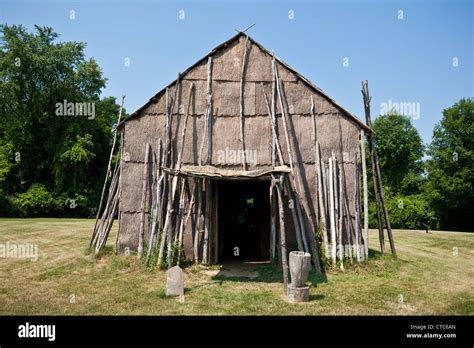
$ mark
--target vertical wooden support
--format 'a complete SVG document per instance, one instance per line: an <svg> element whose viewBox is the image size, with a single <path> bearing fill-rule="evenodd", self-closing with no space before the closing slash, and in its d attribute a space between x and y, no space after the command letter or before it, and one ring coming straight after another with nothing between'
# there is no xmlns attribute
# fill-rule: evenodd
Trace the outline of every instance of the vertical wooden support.
<svg viewBox="0 0 474 348"><path fill-rule="evenodd" d="M213 264L217 264L218 262L218 247L219 243L218 238L218 201L219 197L218 196L218 191L216 187L213 187L213 194L212 196L214 197L213 202L213 210L212 208L213 222L212 226L213 242L214 242L213 247L214 253L212 254L213 260ZM216 184L215 182L214 185Z"/></svg>
<svg viewBox="0 0 474 348"><path fill-rule="evenodd" d="M302 215L300 204L300 197L304 202L306 211L309 213L308 203L301 187L301 183L297 178L295 174L302 175L298 169L298 173L294 173L292 150L293 145L290 138L288 130L289 127L284 103L283 102L283 98L281 82L279 78L278 71L275 61L275 57L273 55L273 66L276 82L277 92L279 99L282 115L288 152L289 161L292 172L292 179L295 189L295 195L298 199L295 203L298 216L301 222L300 228L303 244L307 249L310 248L312 252L311 253L313 263L317 273L321 273L321 269L319 259L319 254L318 247L314 235L314 231L308 230Z"/></svg>
<svg viewBox="0 0 474 348"><path fill-rule="evenodd" d="M275 254L276 240L277 233L276 228L276 216L277 212L275 190L275 185L273 180L271 181L270 190L270 194L271 218L271 222L270 245L270 251L269 253L271 262L275 262L276 256Z"/></svg>
<svg viewBox="0 0 474 348"><path fill-rule="evenodd" d="M91 239L89 246L89 250L90 250L98 232L97 226L99 219L102 207L105 192L108 181L111 175L111 165L114 151L116 142L117 128L115 128L114 133L114 137L108 163L107 170L102 190L98 211L97 211L95 223ZM123 94L119 112L117 125L120 123L122 114L125 96Z"/></svg>
<svg viewBox="0 0 474 348"><path fill-rule="evenodd" d="M330 226L331 248L331 257L333 266L336 266L336 230L335 215L334 186L333 163L333 159L331 156L329 159L329 171L328 175L329 183L329 200L330 222Z"/></svg>
<svg viewBox="0 0 474 348"><path fill-rule="evenodd" d="M288 177L285 177L286 179L284 183L284 186L286 190L290 203L290 209L295 229L296 239L297 237L298 250L307 252L308 250L303 243L301 236L302 234L300 229L300 225L301 223L298 219L296 208L297 203L293 194L293 192L289 183L289 181Z"/></svg>
<svg viewBox="0 0 474 348"><path fill-rule="evenodd" d="M364 220L363 225L364 223L364 239L365 257L368 258L368 246L369 242L368 225L368 196L367 173L366 163L365 146L365 137L364 130L361 130L360 144L361 152L362 173L363 193L363 200Z"/></svg>
<svg viewBox="0 0 474 348"><path fill-rule="evenodd" d="M281 260L283 272L283 281L285 294L287 293L288 281L288 261L287 256L288 258L286 247L286 237L285 222L284 224L285 218L285 213L283 199L282 186L281 182L286 178L282 174L277 181L274 180L276 184L275 184L277 191L279 210L279 218L280 236L280 240Z"/></svg>
<svg viewBox="0 0 474 348"><path fill-rule="evenodd" d="M145 208L147 196L148 186L148 168L149 156L150 144L146 142L146 147L144 165L143 175L142 182L142 195L140 209L140 222L139 233L138 252L138 256L141 257L143 252L144 235L145 217Z"/></svg>
<svg viewBox="0 0 474 348"><path fill-rule="evenodd" d="M380 195L380 202L383 212L385 219L392 255L396 256L395 246L388 213L385 202L384 192L379 165L376 153L375 146L371 133L368 137L371 152L372 164L374 180L374 188ZM366 117L366 122L369 127L371 127L370 105L371 97L369 96L368 83L367 81L362 81L362 91L364 102L365 111ZM383 251L384 253L383 232L383 226L382 224L381 244L381 248L383 247ZM381 222L381 218L379 218L379 222ZM378 198L377 195L376 191L376 198Z"/></svg>
<svg viewBox="0 0 474 348"><path fill-rule="evenodd" d="M121 199L122 189L121 191L122 186L122 182L123 164L122 160L123 158L123 151L124 145L123 147L124 135L122 131L121 135L120 146L119 150L120 154L119 165L120 168L119 187L120 188L118 200L119 200L119 204L120 206ZM114 247L114 252L116 255L119 251L119 240L121 229L121 222L122 212L120 211L120 207L119 205L118 216L118 228L115 242Z"/></svg>
<svg viewBox="0 0 474 348"><path fill-rule="evenodd" d="M357 261L361 262L360 243L360 222L359 199L359 170L357 154L357 150L354 150L354 163L355 167L354 186L354 201L355 223L355 234L356 236L355 241L356 255Z"/></svg>
<svg viewBox="0 0 474 348"><path fill-rule="evenodd" d="M212 57L208 57L208 67L207 90L207 130L208 134L207 137L208 143L207 164L212 164L212 138L213 118L212 113L213 115L212 92Z"/></svg>
<svg viewBox="0 0 474 348"><path fill-rule="evenodd" d="M278 70L276 66L275 57L274 55L273 57L273 62L272 67L275 75L276 81L277 94L278 94L280 108L282 113L283 122L283 126L285 135L288 156L290 167L293 171L293 161L289 133L287 123L287 119L285 109L284 107L282 94L279 77L278 74Z"/></svg>
<svg viewBox="0 0 474 348"><path fill-rule="evenodd" d="M194 257L194 262L199 262L199 245L200 223L201 210L202 200L202 178L195 178L195 191L196 201L195 220L194 241L193 245Z"/></svg>
<svg viewBox="0 0 474 348"><path fill-rule="evenodd" d="M319 163L319 156L317 142L318 144L317 137L316 119L315 114L315 106L313 96L311 96L311 107L310 111L312 120L313 149L315 154L314 158L315 164L315 175L316 183L315 181L316 190L315 211L316 224L321 230L321 226L318 212L320 211L319 204L319 199L320 195L319 186L318 181L319 183L319 173L318 169ZM324 238L323 241L324 244Z"/></svg>
<svg viewBox="0 0 474 348"><path fill-rule="evenodd" d="M243 169L247 171L246 150L245 146L244 129L244 83L246 67L247 58L247 54L248 36L247 35L244 45L244 50L241 69L240 88L240 138L242 153L242 159Z"/></svg>
<svg viewBox="0 0 474 348"><path fill-rule="evenodd" d="M343 242L343 233L344 225L343 227L344 211L344 202L343 187L342 169L340 168L343 164L341 158L341 165L336 160L336 177L338 180L338 192L339 196L338 201L339 205L338 212L338 252L340 263L340 269L344 271L344 260L345 252ZM348 226L346 226L346 231L348 230Z"/></svg>
<svg viewBox="0 0 474 348"><path fill-rule="evenodd" d="M211 179L205 179L205 195L206 199L205 204L205 228L203 244L203 263L210 264L210 258L209 251L210 245L209 241L211 225L211 221L210 216L212 208L211 204L212 204L211 200L212 196L212 185Z"/></svg>
<svg viewBox="0 0 474 348"><path fill-rule="evenodd" d="M278 139L276 128L276 120L274 112L274 105L273 105L271 110L263 83L261 83L262 91L266 103L267 111L269 115L271 123L272 135L272 147L274 146L275 148L272 153L272 166L275 167L276 165L276 156L280 165L284 165L283 157L280 145ZM274 104L274 100L271 102ZM271 97L274 98L274 96Z"/></svg>
<svg viewBox="0 0 474 348"><path fill-rule="evenodd" d="M270 115L272 122L272 130L273 134L272 143L272 154L274 159L276 156L276 151L279 151L279 156L280 165L284 165L283 157L281 151L276 130L276 78L275 74L274 63L272 63L272 85L271 106ZM272 51L272 55L274 59L274 56ZM264 93L265 97L267 95ZM263 89L263 82L262 87Z"/></svg>

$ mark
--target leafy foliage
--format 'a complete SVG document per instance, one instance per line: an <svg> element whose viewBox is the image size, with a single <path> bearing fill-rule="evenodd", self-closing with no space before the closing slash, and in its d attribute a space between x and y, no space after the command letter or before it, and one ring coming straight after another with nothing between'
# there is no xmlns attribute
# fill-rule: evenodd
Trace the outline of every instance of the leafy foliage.
<svg viewBox="0 0 474 348"><path fill-rule="evenodd" d="M432 142L427 151L430 158L427 162L428 175L427 196L431 205L440 218L442 228L469 231L474 227L474 153L473 149L474 137L474 99L462 99L451 107L444 110L442 120L435 126Z"/></svg>
<svg viewBox="0 0 474 348"><path fill-rule="evenodd" d="M422 179L421 175L422 171L422 160L424 149L419 133L412 124L410 118L406 116L396 114L380 115L374 122L373 127L375 134L375 143L379 160L384 184L388 186L391 192L396 193L411 194L419 192Z"/></svg>
<svg viewBox="0 0 474 348"><path fill-rule="evenodd" d="M119 107L112 97L100 99L100 94L106 82L95 59L86 59L84 54L85 44L77 42L58 42L59 35L52 28L36 26L34 32L30 33L22 26L1 25L0 30L3 34L0 40L0 200L0 215L7 215L6 203L16 196L26 198L20 195L28 193L33 187L35 194L40 192L39 187L47 188L54 199L52 204L57 204L55 211L64 211L65 202L80 196L79 202L88 202L89 210L98 205L98 196L103 180L112 138L111 128L117 116ZM68 116L57 114L58 105L64 103L87 103L94 106L95 115L89 118L82 115ZM29 211L23 203L18 206L18 215ZM47 213L44 209L39 209L35 214ZM76 210L77 215L83 215L84 211ZM19 198L14 202L24 202Z"/></svg>
<svg viewBox="0 0 474 348"><path fill-rule="evenodd" d="M18 196L14 198L14 203L20 216L24 217L29 216L45 216L50 214L53 204L53 198L52 194L48 191L44 185L40 184L33 184L27 192L19 194Z"/></svg>

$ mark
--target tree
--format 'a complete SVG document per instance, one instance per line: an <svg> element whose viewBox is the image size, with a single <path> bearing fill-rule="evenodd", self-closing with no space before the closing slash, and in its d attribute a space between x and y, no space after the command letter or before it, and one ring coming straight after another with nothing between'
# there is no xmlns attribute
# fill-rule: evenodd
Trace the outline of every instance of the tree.
<svg viewBox="0 0 474 348"><path fill-rule="evenodd" d="M388 114L377 117L373 125L373 129L375 133L375 142L377 154L380 164L383 182L385 186L388 186L390 192L397 194L412 194L419 193L421 188L423 168L423 164L422 159L424 151L424 147L420 136L418 132L411 122L410 118L402 115L394 114Z"/></svg>
<svg viewBox="0 0 474 348"><path fill-rule="evenodd" d="M25 27L13 25L1 25L0 30L3 35L0 39L0 146L6 146L0 155L0 195L14 196L26 192L35 184L41 184L44 189L52 192L56 196L63 195L70 196L85 195L95 201L95 191L100 189L105 173L112 135L111 128L116 119L119 107L113 98L100 99L100 94L106 82L95 59L86 59L84 52L85 44L78 42L58 42L59 35L52 28L36 26L34 32L28 32ZM95 206L97 202L89 202L89 206Z"/></svg>
<svg viewBox="0 0 474 348"><path fill-rule="evenodd" d="M474 134L474 102L473 98L462 99L451 107L444 110L442 119L435 127L432 141L427 152L430 158L427 162L428 179L427 188L427 194L431 204L441 221L441 228L453 230L472 231L474 224L474 154L473 150Z"/></svg>

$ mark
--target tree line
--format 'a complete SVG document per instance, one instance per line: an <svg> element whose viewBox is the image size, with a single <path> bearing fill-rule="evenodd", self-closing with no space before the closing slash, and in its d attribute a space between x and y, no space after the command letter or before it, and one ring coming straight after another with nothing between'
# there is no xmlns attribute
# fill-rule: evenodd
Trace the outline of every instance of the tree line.
<svg viewBox="0 0 474 348"><path fill-rule="evenodd" d="M78 42L59 42L59 36L52 28L36 26L33 32L28 32L24 26L2 25L0 43L0 216L34 217L38 216L79 217L95 217L106 169L113 133L117 120L119 106L114 97L100 98L107 81L94 58L87 59L84 52L86 44ZM468 231L473 229L474 186L473 151L474 127L474 99L464 98L445 110L441 121L435 126L431 143L425 145L409 117L390 112L376 118L373 125L376 147L379 158L392 226L393 228L461 230ZM375 208L373 203L370 208L371 226L375 226Z"/></svg>

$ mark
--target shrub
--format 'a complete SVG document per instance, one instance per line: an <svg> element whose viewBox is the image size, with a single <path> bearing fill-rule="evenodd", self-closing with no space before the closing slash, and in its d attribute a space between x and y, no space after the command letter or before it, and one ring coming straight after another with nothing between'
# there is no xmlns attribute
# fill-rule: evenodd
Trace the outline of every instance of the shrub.
<svg viewBox="0 0 474 348"><path fill-rule="evenodd" d="M19 194L13 198L13 202L15 207L16 213L20 216L24 217L31 216L45 216L50 214L53 203L53 196L46 188L43 184L36 183L31 186L27 192Z"/></svg>
<svg viewBox="0 0 474 348"><path fill-rule="evenodd" d="M407 195L409 196L398 195L392 196L387 198L387 204L390 221L392 228L407 229L423 229L427 228L432 229L439 229L439 221L435 213L431 208L428 201L420 194L416 195ZM372 228L375 228L377 224L377 218L375 208L375 202L371 202L370 207L370 217L369 221ZM381 213L383 215L382 210Z"/></svg>

